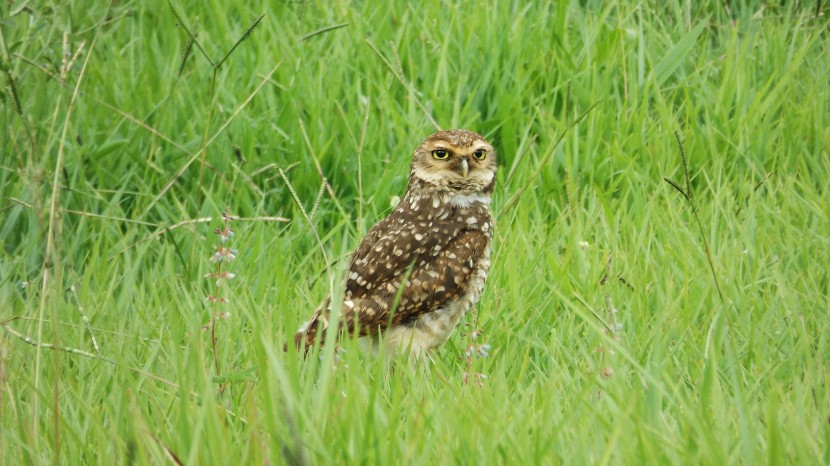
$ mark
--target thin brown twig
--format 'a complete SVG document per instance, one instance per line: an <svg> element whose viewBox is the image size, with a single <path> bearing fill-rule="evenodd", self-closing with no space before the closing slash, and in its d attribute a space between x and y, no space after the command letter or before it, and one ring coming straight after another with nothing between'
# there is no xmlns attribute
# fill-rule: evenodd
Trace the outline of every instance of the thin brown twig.
<svg viewBox="0 0 830 466"><path fill-rule="evenodd" d="M161 447L165 454L172 463L178 466L184 466L184 463L182 461L169 446L164 443L157 437L147 428L145 428L146 433Z"/></svg>
<svg viewBox="0 0 830 466"><path fill-rule="evenodd" d="M220 377L221 375L220 365L218 359L216 345L216 337L215 333L216 321L217 320L214 316L211 320L211 339L212 349L214 357L214 362L216 377ZM220 393L223 391L220 385Z"/></svg>
<svg viewBox="0 0 830 466"><path fill-rule="evenodd" d="M612 328L598 312L583 298L575 291L573 293L573 297L585 307L596 319L604 328L607 333L609 334L613 332Z"/></svg>

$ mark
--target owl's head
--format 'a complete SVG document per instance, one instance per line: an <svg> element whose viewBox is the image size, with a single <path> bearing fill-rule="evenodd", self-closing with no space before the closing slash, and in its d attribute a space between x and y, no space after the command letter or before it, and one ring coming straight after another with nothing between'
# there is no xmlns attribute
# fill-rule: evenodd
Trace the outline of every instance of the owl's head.
<svg viewBox="0 0 830 466"><path fill-rule="evenodd" d="M492 192L497 165L493 146L477 133L466 130L450 130L435 133L424 140L418 147L413 156L410 174L410 188L417 187L429 191L442 191L461 194L482 193L488 194Z"/></svg>

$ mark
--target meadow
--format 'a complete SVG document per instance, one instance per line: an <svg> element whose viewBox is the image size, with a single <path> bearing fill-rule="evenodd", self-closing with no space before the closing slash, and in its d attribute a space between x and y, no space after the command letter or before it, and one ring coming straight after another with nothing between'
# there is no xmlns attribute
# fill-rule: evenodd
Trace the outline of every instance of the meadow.
<svg viewBox="0 0 830 466"><path fill-rule="evenodd" d="M2 1L0 12L0 464L830 464L830 6L822 2L491 1L116 1ZM494 142L500 163L494 202L496 233L491 272L481 302L427 367L366 353L355 340L326 346L305 357L282 346L326 296L340 294L349 252L405 191L411 150L438 127L473 129ZM235 274L217 286L215 273Z"/></svg>

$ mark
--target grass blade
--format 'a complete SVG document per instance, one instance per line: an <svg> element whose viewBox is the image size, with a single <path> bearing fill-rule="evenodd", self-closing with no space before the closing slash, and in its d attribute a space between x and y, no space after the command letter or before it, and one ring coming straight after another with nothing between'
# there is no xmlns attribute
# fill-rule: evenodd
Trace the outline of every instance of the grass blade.
<svg viewBox="0 0 830 466"><path fill-rule="evenodd" d="M655 82L658 87L662 86L666 81L672 75L688 56L694 47L700 35L709 22L709 16L702 20L679 40L660 60L655 66L653 70L653 74Z"/></svg>

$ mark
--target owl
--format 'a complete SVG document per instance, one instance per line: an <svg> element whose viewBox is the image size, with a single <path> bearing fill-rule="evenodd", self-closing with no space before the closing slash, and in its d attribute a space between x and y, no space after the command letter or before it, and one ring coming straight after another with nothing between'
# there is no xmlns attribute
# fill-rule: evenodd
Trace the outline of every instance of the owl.
<svg viewBox="0 0 830 466"><path fill-rule="evenodd" d="M388 354L405 354L418 359L446 342L462 318L478 301L483 291L490 266L493 225L490 207L497 165L493 146L477 133L465 129L436 132L425 139L413 153L406 193L392 213L372 227L351 257L339 319L340 334L367 337L375 344L384 345ZM331 312L331 301L327 300L295 334L295 343L300 350L307 350L317 341L325 338Z"/></svg>

